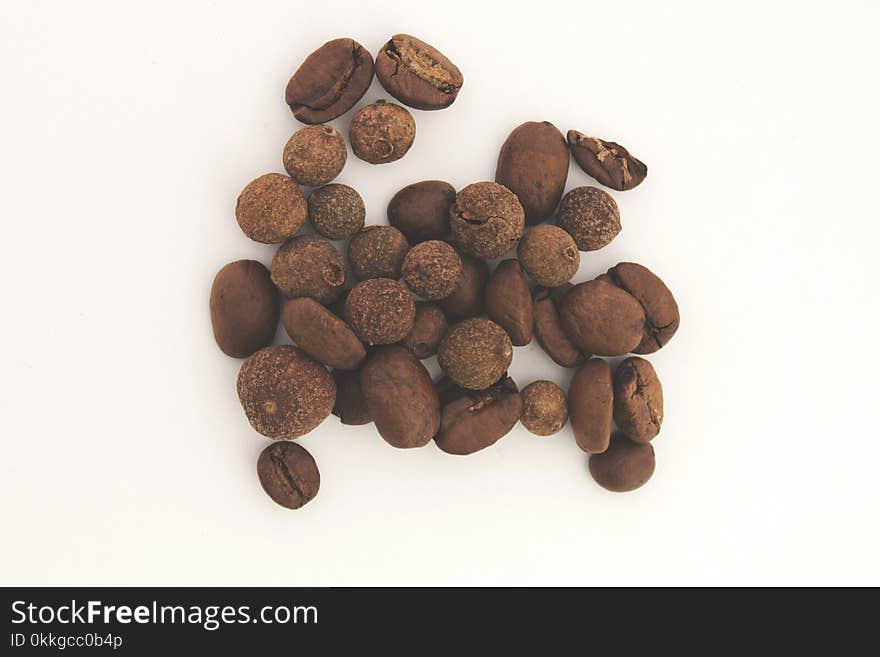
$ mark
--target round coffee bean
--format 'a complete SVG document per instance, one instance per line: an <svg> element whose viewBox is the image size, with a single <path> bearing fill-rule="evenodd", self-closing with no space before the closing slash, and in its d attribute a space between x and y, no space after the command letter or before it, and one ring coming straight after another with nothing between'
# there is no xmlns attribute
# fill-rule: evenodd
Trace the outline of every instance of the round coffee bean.
<svg viewBox="0 0 880 657"><path fill-rule="evenodd" d="M490 277L485 287L485 304L488 317L499 325L507 332L513 345L522 346L531 343L534 321L534 311L531 293L519 262L515 259L508 259L500 263Z"/></svg>
<svg viewBox="0 0 880 657"><path fill-rule="evenodd" d="M418 244L412 247L404 258L401 269L402 280L415 294L427 300L439 300L450 296L461 284L462 266L461 259L453 247L443 241L429 240Z"/></svg>
<svg viewBox="0 0 880 657"><path fill-rule="evenodd" d="M416 307L416 312L413 326L407 336L403 339L402 344L413 352L417 358L422 359L435 355L442 339L446 333L448 326L445 316L440 308L433 303L417 302Z"/></svg>
<svg viewBox="0 0 880 657"><path fill-rule="evenodd" d="M520 420L527 430L534 434L541 436L550 436L561 430L568 420L568 409L565 394L555 383L544 380L539 380L528 385L521 392L523 407Z"/></svg>
<svg viewBox="0 0 880 657"><path fill-rule="evenodd" d="M557 287L569 282L579 269L580 261L579 251L571 236L559 227L545 224L530 229L519 242L517 250L518 259L529 276L539 285L549 287Z"/></svg>
<svg viewBox="0 0 880 657"><path fill-rule="evenodd" d="M534 336L547 354L559 365L563 367L575 367L584 362L585 356L569 339L562 327L556 303L551 295L552 291L544 287L536 287L533 293L534 305ZM567 288L573 287L568 283Z"/></svg>
<svg viewBox="0 0 880 657"><path fill-rule="evenodd" d="M438 302L444 313L450 321L458 321L481 314L484 307L484 291L489 275L488 265L484 260L459 252L462 263L462 273L460 285L452 295Z"/></svg>
<svg viewBox="0 0 880 657"><path fill-rule="evenodd" d="M278 249L272 260L271 269L271 279L284 295L290 298L306 296L311 297L321 303L331 303L336 300L344 288L346 277L346 269L344 259L337 249L327 240L313 235L301 235L291 239Z"/></svg>
<svg viewBox="0 0 880 657"><path fill-rule="evenodd" d="M379 345L395 343L404 339L413 327L415 315L415 303L410 291L401 283L387 278L375 278L358 283L351 291L346 299L344 312L346 320L360 339L369 345Z"/></svg>
<svg viewBox="0 0 880 657"><path fill-rule="evenodd" d="M271 173L260 176L248 184L238 197L235 210L237 222L247 237L259 242L273 244L283 242L297 233L305 222L307 211L306 201L299 187L290 177L276 173Z"/></svg>
<svg viewBox="0 0 880 657"><path fill-rule="evenodd" d="M647 360L637 357L629 357L619 365L614 378L614 420L620 430L633 442L646 443L652 440L659 432L663 418L663 396L662 387L653 367Z"/></svg>
<svg viewBox="0 0 880 657"><path fill-rule="evenodd" d="M344 167L347 157L347 151L343 137L333 127L326 125L315 125L300 129L291 136L283 151L283 162L285 168L293 180L305 186L314 186L325 185L338 176Z"/></svg>
<svg viewBox="0 0 880 657"><path fill-rule="evenodd" d="M472 318L455 325L449 330L441 343L438 353L438 361L441 368L457 384L466 389L480 390L488 387L498 380L510 365L512 358L512 344L506 332L497 324L489 320L480 318Z"/></svg>
<svg viewBox="0 0 880 657"><path fill-rule="evenodd" d="M468 455L492 445L509 432L520 418L523 404L516 385L507 375L490 387L479 391L455 389L450 390L452 399L443 407L440 429L435 438L435 442L441 450L450 454L461 455Z"/></svg>
<svg viewBox="0 0 880 657"><path fill-rule="evenodd" d="M333 370L332 374L337 387L337 392L333 412L340 420L343 425L363 425L372 422L372 418L367 407L360 385L360 371Z"/></svg>
<svg viewBox="0 0 880 657"><path fill-rule="evenodd" d="M634 157L621 145L594 137L587 136L575 130L569 130L567 134L568 143L573 157L582 170L602 184L615 190L622 191L634 188L644 180L647 174L647 166Z"/></svg>
<svg viewBox="0 0 880 657"><path fill-rule="evenodd" d="M573 189L564 196L557 212L557 224L571 235L580 251L598 250L610 243L621 230L620 214L616 201L607 193L597 188L584 186Z"/></svg>
<svg viewBox="0 0 880 657"><path fill-rule="evenodd" d="M408 185L396 193L389 203L387 210L389 223L400 230L412 245L424 241L445 239L450 231L449 211L456 198L456 191L448 182L429 180Z"/></svg>
<svg viewBox="0 0 880 657"><path fill-rule="evenodd" d="M352 237L348 246L348 254L349 262L355 275L362 280L373 278L387 278L396 279L400 277L402 264L410 246L403 234L395 228L390 226L367 226Z"/></svg>
<svg viewBox="0 0 880 657"><path fill-rule="evenodd" d="M383 87L394 97L408 106L422 110L435 110L447 107L454 101L463 83L463 76L457 67L446 57L432 46L414 37L404 34L396 34L383 46L376 58L376 74Z"/></svg>
<svg viewBox="0 0 880 657"><path fill-rule="evenodd" d="M329 310L311 298L301 297L285 301L282 313L282 322L286 331L295 344L313 358L326 365L337 369L352 370L360 366L366 356L364 346L349 326Z"/></svg>
<svg viewBox="0 0 880 657"><path fill-rule="evenodd" d="M349 238L363 228L365 217L365 208L363 200L356 190L346 185L340 184L329 184L312 191L308 199L308 207L309 219L316 231L325 238L332 240L340 240Z"/></svg>
<svg viewBox="0 0 880 657"><path fill-rule="evenodd" d="M305 505L317 495L320 485L320 475L316 464L311 454L298 444L289 442L276 442L266 447L261 453L257 462L257 474L262 487L272 500L284 507L291 509L297 509Z"/></svg>
<svg viewBox="0 0 880 657"><path fill-rule="evenodd" d="M577 369L569 384L568 405L572 428L578 446L587 453L595 454L604 452L608 447L612 430L612 420L614 404L614 392L610 366L603 360L594 357Z"/></svg>
<svg viewBox="0 0 880 657"><path fill-rule="evenodd" d="M354 154L359 158L371 164L389 163L400 159L406 154L415 139L416 127L413 117L406 109L398 105L380 100L362 108L355 115L349 127L349 138Z"/></svg>
<svg viewBox="0 0 880 657"><path fill-rule="evenodd" d="M560 303L560 318L564 329L569 338L582 352L605 356L616 356L631 352L641 342L645 319L642 307L634 297L611 284L600 280L593 280L573 286Z"/></svg>
<svg viewBox="0 0 880 657"><path fill-rule="evenodd" d="M641 343L632 351L638 354L648 354L657 351L669 341L678 329L680 318L678 306L672 294L662 280L644 266L634 263L623 262L608 270L609 281L636 298L643 308L646 319Z"/></svg>
<svg viewBox="0 0 880 657"><path fill-rule="evenodd" d="M269 272L261 263L251 260L241 260L226 265L215 275L210 294L210 312L214 337L221 350L228 355L237 358L247 357L272 342L278 324L279 310L278 293L270 278Z"/></svg>
<svg viewBox="0 0 880 657"><path fill-rule="evenodd" d="M478 182L467 186L459 192L450 210L451 229L457 246L460 250L477 257L489 259L500 257L509 251L523 234L525 219L524 211L516 196L507 188L493 182Z"/></svg>
<svg viewBox="0 0 880 657"><path fill-rule="evenodd" d="M655 470L655 458L653 446L649 444L638 444L631 441L619 433L612 436L609 446L603 453L591 455L589 459L589 471L596 482L605 489L615 492L627 492L637 489L649 480Z"/></svg>

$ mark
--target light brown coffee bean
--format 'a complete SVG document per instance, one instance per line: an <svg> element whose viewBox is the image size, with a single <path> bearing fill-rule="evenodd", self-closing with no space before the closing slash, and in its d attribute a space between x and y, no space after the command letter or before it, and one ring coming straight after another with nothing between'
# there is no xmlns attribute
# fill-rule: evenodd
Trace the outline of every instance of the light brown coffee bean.
<svg viewBox="0 0 880 657"><path fill-rule="evenodd" d="M632 189L641 183L647 175L647 166L633 156L622 146L616 143L585 135L575 130L568 130L567 139L573 157L582 170L607 187L620 191Z"/></svg>
<svg viewBox="0 0 880 657"><path fill-rule="evenodd" d="M578 284L567 292L560 305L560 318L566 334L581 351L601 356L616 356L630 352L637 347L642 338L645 320L644 312L636 299L616 286L601 280L594 280Z"/></svg>
<svg viewBox="0 0 880 657"><path fill-rule="evenodd" d="M649 480L655 470L655 456L653 446L649 444L635 444L622 434L616 433L611 439L609 446L603 453L591 455L589 459L589 471L596 482L605 489L614 492L627 492L637 489Z"/></svg>
<svg viewBox="0 0 880 657"><path fill-rule="evenodd" d="M404 34L396 34L382 47L376 58L376 74L381 84L392 96L411 107L422 110L435 110L447 107L454 101L463 83L463 76L457 67L444 55L432 46L412 36Z"/></svg>
<svg viewBox="0 0 880 657"><path fill-rule="evenodd" d="M659 432L663 418L663 393L661 384L653 367L648 360L637 357L629 357L619 365L614 378L614 419L619 429L634 442L643 443L651 441Z"/></svg>
<svg viewBox="0 0 880 657"><path fill-rule="evenodd" d="M272 283L269 272L261 263L251 260L240 260L226 265L217 274L212 285L209 304L213 331L216 342L223 352L232 357L241 358L249 356L272 342L278 324L279 312L278 291Z"/></svg>
<svg viewBox="0 0 880 657"><path fill-rule="evenodd" d="M644 311L646 319L641 343L632 351L639 354L648 354L657 351L669 341L678 329L680 321L679 309L674 297L662 280L645 267L636 263L623 262L608 270L607 275L609 281L627 292L639 301Z"/></svg>
<svg viewBox="0 0 880 657"><path fill-rule="evenodd" d="M611 436L614 404L614 391L610 366L603 360L594 357L577 369L569 384L568 401L569 415L574 435L578 446L587 453L595 454L604 452L608 447Z"/></svg>
<svg viewBox="0 0 880 657"><path fill-rule="evenodd" d="M450 454L461 455L468 455L492 445L509 432L520 418L522 411L522 401L516 385L510 377L504 375L500 380L487 389L476 391L471 390L465 391L453 385L448 392L451 399L443 406L441 426L435 438L435 442L441 450Z"/></svg>
<svg viewBox="0 0 880 657"><path fill-rule="evenodd" d="M585 361L586 357L571 341L563 330L559 316L557 304L553 297L554 291L540 286L535 288L533 292L534 308L534 335L541 346L554 362L563 367L575 367ZM570 289L572 285L568 284L557 291L566 287Z"/></svg>
<svg viewBox="0 0 880 657"><path fill-rule="evenodd" d="M301 297L285 301L282 313L282 322L286 331L295 344L313 358L326 365L337 369L350 370L358 368L366 356L364 346L349 326L332 312L311 298Z"/></svg>
<svg viewBox="0 0 880 657"><path fill-rule="evenodd" d="M488 317L499 325L507 332L513 345L522 346L531 343L534 321L534 311L531 293L519 262L515 259L508 259L500 263L487 282L485 292L485 304Z"/></svg>

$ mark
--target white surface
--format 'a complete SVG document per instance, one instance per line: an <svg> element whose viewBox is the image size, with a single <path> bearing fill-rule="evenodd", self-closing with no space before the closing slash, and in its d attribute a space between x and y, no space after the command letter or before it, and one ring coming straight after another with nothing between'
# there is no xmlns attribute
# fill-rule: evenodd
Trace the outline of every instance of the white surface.
<svg viewBox="0 0 880 657"><path fill-rule="evenodd" d="M838 3L824 12L795 3L675 4L542 2L528 10L479 2L284 2L267 3L6 3L0 10L0 267L3 302L2 418L0 584L177 584L332 585L355 584L880 584L876 339L878 207L878 5L868 2ZM213 275L227 261L250 257L269 263L273 249L246 240L234 222L233 203L244 184L263 172L281 170L280 149L298 125L281 99L287 79L306 55L330 37L353 36L374 53L392 32L419 34L461 66L466 82L457 102L446 112L415 112L419 133L410 154L396 164L371 167L351 156L339 180L357 187L367 203L369 223L384 223L386 202L397 189L416 180L441 177L457 187L492 176L500 142L522 120L545 120L620 141L649 165L649 177L639 189L617 194L625 229L609 248L582 257L581 281L622 260L642 261L662 276L678 297L683 319L678 336L652 359L665 385L666 413L653 480L633 495L607 494L592 481L569 429L553 438L535 438L520 427L490 450L456 459L434 448L395 451L369 427L344 429L333 417L301 442L319 461L321 494L299 513L277 507L263 494L255 477L255 458L267 441L249 429L233 387L239 363L220 354L212 339L206 299ZM521 385L544 376L565 384L571 373L555 367L535 345L516 350L512 374ZM568 188L592 181L573 167ZM364 102L386 96L375 81ZM345 130L350 113L334 123Z"/></svg>

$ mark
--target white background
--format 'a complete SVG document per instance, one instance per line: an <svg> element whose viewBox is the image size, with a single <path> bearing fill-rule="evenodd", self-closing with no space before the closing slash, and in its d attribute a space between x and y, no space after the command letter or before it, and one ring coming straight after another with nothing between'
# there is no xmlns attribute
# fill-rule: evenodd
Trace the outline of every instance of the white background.
<svg viewBox="0 0 880 657"><path fill-rule="evenodd" d="M0 583L25 585L698 584L880 584L877 259L878 225L878 5L870 2L792 3L427 2L283 2L4 3L0 13L0 277L2 288L0 415ZM450 110L414 113L419 131L411 153L394 165L370 166L351 156L339 180L357 187L366 201L369 223L384 223L387 200L403 185L426 178L444 178L457 187L493 177L498 148L511 128L526 120L544 120L622 142L650 166L646 183L617 195L625 228L609 248L584 255L578 281L591 278L622 259L642 262L662 276L678 297L683 321L675 339L651 359L665 384L666 412L653 480L636 493L615 496L595 485L568 428L553 438L537 438L519 427L494 447L462 459L435 449L394 450L369 427L343 428L333 416L301 442L320 464L320 496L297 513L273 505L256 481L255 460L267 441L249 428L235 396L238 362L223 355L212 340L207 301L214 272L231 259L256 258L268 264L274 249L245 239L233 218L239 189L260 173L281 170L281 148L298 125L281 99L287 79L307 54L331 37L352 36L373 52L394 32L410 32L441 48L463 71L466 85ZM516 350L512 374L521 386L536 378L569 379L534 345ZM573 166L567 187L594 183ZM387 96L375 81L363 102ZM346 131L351 113L333 123Z"/></svg>

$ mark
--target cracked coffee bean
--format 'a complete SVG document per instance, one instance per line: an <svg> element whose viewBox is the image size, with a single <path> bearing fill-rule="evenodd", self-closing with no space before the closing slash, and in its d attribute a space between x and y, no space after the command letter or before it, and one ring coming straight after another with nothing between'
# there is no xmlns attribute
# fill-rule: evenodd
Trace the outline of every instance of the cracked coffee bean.
<svg viewBox="0 0 880 657"><path fill-rule="evenodd" d="M441 343L438 353L438 361L441 368L456 384L464 388L475 390L485 389L499 379L509 366L512 360L512 344L506 332L497 324L487 319L473 318L459 323L449 330Z"/></svg>
<svg viewBox="0 0 880 657"><path fill-rule="evenodd" d="M632 189L641 183L647 175L647 166L634 157L622 146L616 143L585 135L575 130L568 130L567 139L572 156L583 171L607 187L620 191Z"/></svg>
<svg viewBox="0 0 880 657"><path fill-rule="evenodd" d="M349 127L349 138L354 154L360 159L372 164L381 164L397 161L405 155L414 142L416 131L416 125L411 114L404 107L382 100L361 108L355 115Z"/></svg>
<svg viewBox="0 0 880 657"><path fill-rule="evenodd" d="M652 365L647 360L637 357L629 357L618 366L614 379L614 420L620 430L632 441L638 443L648 443L659 433L663 418L663 397L662 386Z"/></svg>
<svg viewBox="0 0 880 657"><path fill-rule="evenodd" d="M461 282L455 292L448 297L437 302L449 321L458 321L479 315L483 312L484 302L484 291L489 275L489 269L487 263L483 260L470 255L459 252L462 264Z"/></svg>
<svg viewBox="0 0 880 657"><path fill-rule="evenodd" d="M310 297L301 297L285 301L282 313L282 323L291 340L311 357L327 366L344 370L352 370L360 366L366 356L364 346L349 326L329 310Z"/></svg>
<svg viewBox="0 0 880 657"><path fill-rule="evenodd" d="M296 234L304 224L307 216L307 208L306 201L299 186L288 176L277 173L270 173L261 176L250 182L242 191L237 200L235 211L236 219L242 231L247 237L258 242L270 244L281 243Z"/></svg>
<svg viewBox="0 0 880 657"><path fill-rule="evenodd" d="M347 157L347 151L342 135L332 127L327 125L315 125L300 129L290 137L283 151L283 164L291 178L301 185L313 187L327 184L339 175L344 167Z"/></svg>
<svg viewBox="0 0 880 657"><path fill-rule="evenodd" d="M305 505L317 495L320 485L320 475L314 459L308 451L298 444L289 442L277 442L266 447L261 453L257 462L257 474L262 487L269 497L278 504L289 509L297 509Z"/></svg>
<svg viewBox="0 0 880 657"><path fill-rule="evenodd" d="M365 219L365 206L360 194L352 188L343 184L329 184L312 191L308 199L308 213L311 224L320 235L331 240L340 240L349 238L363 228Z"/></svg>
<svg viewBox="0 0 880 657"><path fill-rule="evenodd" d="M522 346L531 343L534 323L534 311L531 293L519 262L515 258L501 261L489 278L485 288L485 306L488 317L506 331L513 345Z"/></svg>
<svg viewBox="0 0 880 657"><path fill-rule="evenodd" d="M345 319L360 339L370 346L396 343L404 339L413 327L415 315L415 302L409 290L400 282L385 278L373 278L359 283L348 293L344 309Z"/></svg>
<svg viewBox="0 0 880 657"><path fill-rule="evenodd" d="M271 278L280 291L288 298L308 296L323 304L331 303L337 299L344 287L346 276L345 263L341 254L328 240L312 235L302 235L293 238L280 247L273 257L271 267Z"/></svg>
<svg viewBox="0 0 880 657"><path fill-rule="evenodd" d="M495 181L511 190L518 198L524 210L527 224L536 224L549 219L553 214L563 194L569 168L569 154L565 139L559 130L552 123L545 122L526 122L514 129L501 147L496 169Z"/></svg>
<svg viewBox="0 0 880 657"><path fill-rule="evenodd" d="M584 362L586 357L571 341L563 330L559 316L557 304L553 297L553 290L540 286L535 288L533 292L534 308L534 335L541 346L554 362L563 367L575 367ZM571 288L571 283L556 289Z"/></svg>
<svg viewBox="0 0 880 657"><path fill-rule="evenodd" d="M569 415L573 432L578 446L587 453L595 454L604 452L608 447L611 436L614 404L614 390L611 369L606 361L594 357L577 369L569 384L568 399Z"/></svg>
<svg viewBox="0 0 880 657"><path fill-rule="evenodd" d="M489 388L482 390L463 390L452 385L446 392L449 400L443 407L440 428L434 439L438 447L445 452L456 455L468 455L492 445L509 433L521 416L523 404L516 383L505 374L502 378Z"/></svg>
<svg viewBox="0 0 880 657"><path fill-rule="evenodd" d="M584 352L606 357L622 355L630 352L639 345L643 335L645 316L641 306L635 298L610 283L600 280L592 280L573 286L565 295L560 304L559 314L564 331L574 345Z"/></svg>
<svg viewBox="0 0 880 657"><path fill-rule="evenodd" d="M332 373L337 389L334 407L332 413L339 418L342 424L349 425L363 425L372 422L372 418L366 404L360 384L360 371L334 370Z"/></svg>
<svg viewBox="0 0 880 657"><path fill-rule="evenodd" d="M402 341L401 344L411 350L418 359L425 359L436 354L440 343L445 335L448 328L447 320L441 309L433 303L417 302L415 318L412 329Z"/></svg>
<svg viewBox="0 0 880 657"><path fill-rule="evenodd" d="M448 183L436 180L430 180L411 184L397 192L390 201L387 210L389 224L400 230L411 244L432 240L443 240L450 234L450 222L449 211L456 198L455 189Z"/></svg>
<svg viewBox="0 0 880 657"><path fill-rule="evenodd" d="M215 276L210 293L209 305L213 332L217 344L224 353L234 358L243 358L272 343L277 328L279 313L279 302L277 290L271 281L269 272L261 263L251 260L242 260L225 265Z"/></svg>
<svg viewBox="0 0 880 657"><path fill-rule="evenodd" d="M289 81L285 93L285 100L296 118L303 123L316 124L328 122L342 115L354 106L366 92L373 78L374 66L371 54L350 37L329 41L308 56Z"/></svg>
<svg viewBox="0 0 880 657"><path fill-rule="evenodd" d="M509 251L522 236L525 223L525 215L523 209L516 196L508 188L493 182L477 182L467 186L459 192L450 210L451 228L455 242L459 249L473 256L488 259L500 257Z"/></svg>
<svg viewBox="0 0 880 657"><path fill-rule="evenodd" d="M584 186L573 189L564 196L558 210L556 219L557 225L570 233L580 251L594 251L602 248L611 242L621 230L620 213L616 202L609 194L597 188Z"/></svg>
<svg viewBox="0 0 880 657"><path fill-rule="evenodd" d="M402 280L415 294L429 301L443 299L451 295L461 284L462 267L461 258L451 245L441 241L429 240L418 244L412 247L404 258L401 269Z"/></svg>
<svg viewBox="0 0 880 657"><path fill-rule="evenodd" d="M434 110L446 108L454 101L463 83L463 76L457 67L446 57L432 46L414 37L404 34L396 34L384 45L376 58L376 74L384 89L398 100L411 107L422 110Z"/></svg>
<svg viewBox="0 0 880 657"><path fill-rule="evenodd" d="M601 454L590 455L588 468L595 481L604 488L613 492L627 492L637 489L649 480L655 470L655 456L653 446L649 444L640 444L634 443L621 433L616 433L611 439L608 448Z"/></svg>
<svg viewBox="0 0 880 657"><path fill-rule="evenodd" d="M644 311L646 319L641 343L632 351L638 354L649 354L655 352L665 345L677 331L680 321L679 309L673 295L660 278L643 266L635 263L623 262L608 270L607 274L609 282L624 290L637 299Z"/></svg>
<svg viewBox="0 0 880 657"><path fill-rule="evenodd" d="M565 394L559 386L552 382L545 380L539 380L528 385L521 391L522 403L522 415L520 420L526 429L535 435L544 436L552 435L561 430L568 420L569 414Z"/></svg>
<svg viewBox="0 0 880 657"><path fill-rule="evenodd" d="M403 261L410 248L409 244L403 234L393 226L367 226L353 236L348 244L348 257L352 270L356 277L362 280L374 278L384 278L399 279Z"/></svg>
<svg viewBox="0 0 880 657"><path fill-rule="evenodd" d="M580 255L574 240L565 230L553 225L540 225L529 230L519 242L517 250L518 259L529 276L539 285L549 287L557 287L568 283L577 272L580 264Z"/></svg>

